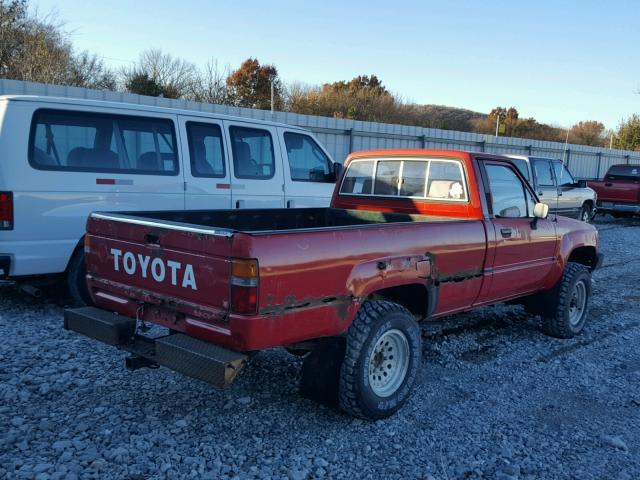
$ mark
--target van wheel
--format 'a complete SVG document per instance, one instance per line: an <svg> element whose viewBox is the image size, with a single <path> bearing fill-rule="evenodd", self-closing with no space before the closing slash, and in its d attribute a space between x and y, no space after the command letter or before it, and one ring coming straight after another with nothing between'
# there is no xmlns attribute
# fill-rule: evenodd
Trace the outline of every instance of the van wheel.
<svg viewBox="0 0 640 480"><path fill-rule="evenodd" d="M342 410L356 417L374 419L385 418L396 412L408 399L416 380L421 361L421 339L419 327L410 312L400 305L387 301L369 301L362 306L348 331L344 360L340 371L339 394L339 404Z"/></svg>
<svg viewBox="0 0 640 480"><path fill-rule="evenodd" d="M544 332L550 336L567 339L578 335L584 328L588 312L589 301L592 289L591 277L587 268L581 264L569 262L566 266L562 277L555 288L541 298L548 306L542 315Z"/></svg>
<svg viewBox="0 0 640 480"><path fill-rule="evenodd" d="M79 248L73 255L69 263L66 277L68 290L75 304L80 306L93 305L86 282L86 270L84 252Z"/></svg>
<svg viewBox="0 0 640 480"><path fill-rule="evenodd" d="M591 206L587 203L584 203L582 207L580 213L580 220L581 220L586 223L590 223L590 222L592 218L592 210Z"/></svg>

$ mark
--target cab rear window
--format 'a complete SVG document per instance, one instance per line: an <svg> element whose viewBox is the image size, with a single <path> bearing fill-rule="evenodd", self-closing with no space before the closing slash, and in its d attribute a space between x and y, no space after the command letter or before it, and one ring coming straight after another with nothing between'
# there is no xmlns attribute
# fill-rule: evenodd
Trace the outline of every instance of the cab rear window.
<svg viewBox="0 0 640 480"><path fill-rule="evenodd" d="M640 180L640 165L616 165L611 167L607 173L606 178L613 180Z"/></svg>
<svg viewBox="0 0 640 480"><path fill-rule="evenodd" d="M34 115L30 134L29 151L29 162L35 169L89 172L105 172L162 175L177 175L179 171L176 140L173 122L167 119L151 118L58 110L39 110Z"/></svg>
<svg viewBox="0 0 640 480"><path fill-rule="evenodd" d="M458 160L438 159L419 159L387 160L367 159L353 161L349 164L340 189L340 193L346 195L368 195L384 197L411 198L445 201L468 201L468 195L462 165Z"/></svg>

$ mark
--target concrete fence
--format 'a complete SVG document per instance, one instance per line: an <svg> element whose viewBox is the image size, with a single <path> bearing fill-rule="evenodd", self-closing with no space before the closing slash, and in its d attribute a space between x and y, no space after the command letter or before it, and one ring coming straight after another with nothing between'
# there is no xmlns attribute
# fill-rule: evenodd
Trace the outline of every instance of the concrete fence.
<svg viewBox="0 0 640 480"><path fill-rule="evenodd" d="M617 150L556 142L486 135L472 133L393 124L358 121L283 112L276 112L187 101L144 96L134 94L0 79L0 95L22 94L27 95L42 95L122 102L224 114L279 122L303 127L314 132L336 161L342 161L350 152L371 149L404 148L426 148L459 149L501 154L511 153L543 156L563 159L575 176L582 179L601 178L611 165L619 163L640 164L640 152Z"/></svg>

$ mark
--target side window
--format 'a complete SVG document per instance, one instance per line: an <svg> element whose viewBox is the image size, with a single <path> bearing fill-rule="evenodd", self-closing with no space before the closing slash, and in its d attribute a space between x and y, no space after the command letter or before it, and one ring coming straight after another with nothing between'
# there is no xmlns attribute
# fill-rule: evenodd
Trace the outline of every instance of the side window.
<svg viewBox="0 0 640 480"><path fill-rule="evenodd" d="M230 132L233 154L234 172L236 178L251 179L268 179L273 177L275 173L275 163L273 143L270 132L266 130L242 127L231 126L229 130Z"/></svg>
<svg viewBox="0 0 640 480"><path fill-rule="evenodd" d="M537 185L542 186L555 186L551 171L550 162L547 160L534 160L533 163L533 167L535 174Z"/></svg>
<svg viewBox="0 0 640 480"><path fill-rule="evenodd" d="M563 163L558 161L554 161L553 164L555 174L558 185L565 186L571 185L575 183L575 181L572 175Z"/></svg>
<svg viewBox="0 0 640 480"><path fill-rule="evenodd" d="M168 175L178 175L178 160L176 154L176 142L173 124L171 120L67 111L39 110L34 114L29 147L29 162L35 169L73 171Z"/></svg>
<svg viewBox="0 0 640 480"><path fill-rule="evenodd" d="M293 181L301 181L322 182L331 183L335 181L331 173L331 162L327 156L312 138L307 135L295 133L285 132L284 137L288 158L291 177Z"/></svg>
<svg viewBox="0 0 640 480"><path fill-rule="evenodd" d="M225 177L226 173L222 133L220 126L215 124L204 124L188 122L186 124L191 168L191 172L194 177L220 178Z"/></svg>
<svg viewBox="0 0 640 480"><path fill-rule="evenodd" d="M461 163L452 161L448 162L433 160L430 164L428 179L427 198L433 199L456 200L466 200L465 183L462 174Z"/></svg>
<svg viewBox="0 0 640 480"><path fill-rule="evenodd" d="M488 177L492 200L492 211L495 217L500 218L520 218L527 217L527 201L525 197L525 190L523 185L520 180L512 169L506 166L491 164L485 164L485 166Z"/></svg>
<svg viewBox="0 0 640 480"><path fill-rule="evenodd" d="M372 160L367 160L363 161L355 161L350 163L346 172L341 186L340 193L362 195L369 195L372 193L373 177L375 162Z"/></svg>
<svg viewBox="0 0 640 480"><path fill-rule="evenodd" d="M130 167L141 172L174 172L177 168L177 161L175 153L175 145L171 130L167 124L150 125L147 120L133 120L126 119L117 121L120 131Z"/></svg>

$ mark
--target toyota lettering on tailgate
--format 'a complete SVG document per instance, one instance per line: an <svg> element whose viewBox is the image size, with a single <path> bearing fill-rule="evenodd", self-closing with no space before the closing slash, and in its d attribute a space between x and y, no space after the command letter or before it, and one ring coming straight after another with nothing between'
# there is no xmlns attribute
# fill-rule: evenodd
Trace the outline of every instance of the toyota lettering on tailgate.
<svg viewBox="0 0 640 480"><path fill-rule="evenodd" d="M190 288L197 291L196 281L193 266L190 264L183 264L179 262L171 260L167 260L166 265L164 260L156 257L152 259L150 256L123 251L119 249L113 248L110 251L114 258L114 271L120 271L121 264L126 273L132 276L139 272L142 278L148 278L150 273L152 278L159 283L163 283L167 275L167 270L170 270L171 284L175 286L180 284L182 288Z"/></svg>

